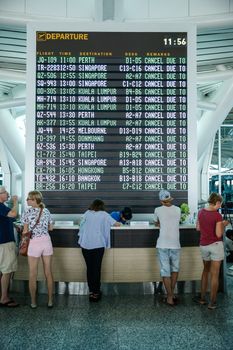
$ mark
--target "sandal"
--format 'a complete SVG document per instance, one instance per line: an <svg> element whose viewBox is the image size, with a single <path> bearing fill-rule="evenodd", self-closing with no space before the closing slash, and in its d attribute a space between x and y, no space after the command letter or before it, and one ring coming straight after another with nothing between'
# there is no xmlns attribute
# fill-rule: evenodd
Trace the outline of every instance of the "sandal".
<svg viewBox="0 0 233 350"><path fill-rule="evenodd" d="M199 298L201 297L194 297L192 300L196 303L200 304L201 305L207 305L207 301L204 299Z"/></svg>
<svg viewBox="0 0 233 350"><path fill-rule="evenodd" d="M0 303L0 307L14 308L19 306L19 303L16 302L12 299L10 299L10 300L4 303Z"/></svg>
<svg viewBox="0 0 233 350"><path fill-rule="evenodd" d="M94 302L98 302L101 298L101 294L99 293L93 293L89 294L89 301Z"/></svg>
<svg viewBox="0 0 233 350"><path fill-rule="evenodd" d="M174 304L178 304L179 302L179 300L177 296L174 296L173 299Z"/></svg>
<svg viewBox="0 0 233 350"><path fill-rule="evenodd" d="M167 298L164 298L163 301L164 304L168 306L172 307L176 306L176 304L173 299L173 303L169 303L167 300Z"/></svg>

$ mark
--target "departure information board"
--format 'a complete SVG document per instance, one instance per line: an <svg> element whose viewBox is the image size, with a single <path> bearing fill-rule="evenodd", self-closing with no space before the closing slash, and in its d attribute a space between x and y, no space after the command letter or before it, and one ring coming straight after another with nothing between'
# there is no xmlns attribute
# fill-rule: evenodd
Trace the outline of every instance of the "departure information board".
<svg viewBox="0 0 233 350"><path fill-rule="evenodd" d="M109 211L128 206L132 207L134 213L151 213L158 204L158 192L162 189L168 189L176 199L176 203L188 202L188 100L187 96L188 84L187 32L64 32L56 31L46 32L36 31L35 139L34 178L35 188L43 193L47 205L53 213L83 213L95 198L103 199Z"/></svg>

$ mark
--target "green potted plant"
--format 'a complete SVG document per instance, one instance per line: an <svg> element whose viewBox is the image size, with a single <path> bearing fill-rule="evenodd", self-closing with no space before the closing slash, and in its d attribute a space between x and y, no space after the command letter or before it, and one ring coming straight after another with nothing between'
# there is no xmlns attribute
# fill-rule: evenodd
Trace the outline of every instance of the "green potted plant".
<svg viewBox="0 0 233 350"><path fill-rule="evenodd" d="M180 205L181 213L181 223L185 223L187 220L190 213L190 211L189 207L187 203L183 203Z"/></svg>

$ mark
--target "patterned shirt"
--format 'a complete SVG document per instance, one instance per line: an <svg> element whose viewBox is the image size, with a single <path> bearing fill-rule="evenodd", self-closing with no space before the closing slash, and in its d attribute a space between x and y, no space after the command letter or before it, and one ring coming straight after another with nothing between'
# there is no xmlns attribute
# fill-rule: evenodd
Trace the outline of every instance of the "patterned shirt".
<svg viewBox="0 0 233 350"><path fill-rule="evenodd" d="M33 230L32 233L32 238L44 236L42 235L49 235L48 230L48 226L53 223L52 222L51 214L47 208L44 208L41 216L39 222ZM36 222L39 216L40 212L40 208L34 208L30 207L26 212L24 212L21 219L23 224L28 224L29 226L29 231L32 229Z"/></svg>

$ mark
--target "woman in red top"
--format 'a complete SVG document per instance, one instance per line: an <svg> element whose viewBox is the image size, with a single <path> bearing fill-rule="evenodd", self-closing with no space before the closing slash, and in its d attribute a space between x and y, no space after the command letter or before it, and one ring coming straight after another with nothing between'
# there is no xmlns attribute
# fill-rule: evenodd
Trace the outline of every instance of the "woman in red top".
<svg viewBox="0 0 233 350"><path fill-rule="evenodd" d="M224 232L224 228L228 225L228 221L223 220L221 215L217 210L221 208L222 200L222 196L216 193L212 193L208 200L209 206L200 210L198 214L198 218L196 228L201 233L200 238L200 246L204 267L202 275L201 286L201 297L198 299L196 301L203 305L207 304L205 297L208 285L208 278L210 273L210 302L208 306L209 309L214 309L217 307L216 300L219 282L219 274L221 263L224 258L224 250L222 238Z"/></svg>

